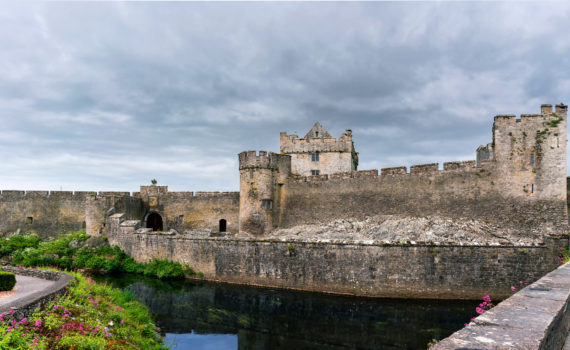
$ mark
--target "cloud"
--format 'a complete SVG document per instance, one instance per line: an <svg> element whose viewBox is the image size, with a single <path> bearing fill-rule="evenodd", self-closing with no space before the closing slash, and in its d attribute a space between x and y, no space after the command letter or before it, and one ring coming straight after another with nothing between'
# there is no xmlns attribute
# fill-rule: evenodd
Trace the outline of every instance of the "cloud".
<svg viewBox="0 0 570 350"><path fill-rule="evenodd" d="M0 120L2 127L0 151L5 167L0 182L4 188L89 190L98 189L134 190L153 177L177 190L238 190L237 154L243 150L258 149L279 151L279 131L304 135L317 119L337 138L345 129L352 129L362 168L473 159L476 147L491 141L492 116L504 113L535 113L542 103L569 102L570 5L560 2L537 3L455 2L393 3L277 3L9 2L0 9L0 71Z"/></svg>

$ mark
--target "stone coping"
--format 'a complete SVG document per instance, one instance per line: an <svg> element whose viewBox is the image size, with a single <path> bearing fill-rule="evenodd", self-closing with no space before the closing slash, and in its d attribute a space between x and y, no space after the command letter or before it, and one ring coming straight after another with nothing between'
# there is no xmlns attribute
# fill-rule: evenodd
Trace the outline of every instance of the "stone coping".
<svg viewBox="0 0 570 350"><path fill-rule="evenodd" d="M463 328L429 349L433 350L468 349L563 349L570 325L570 311L568 307L570 303L570 263L567 263L546 275L478 317L464 328Z"/></svg>
<svg viewBox="0 0 570 350"><path fill-rule="evenodd" d="M9 305L0 305L0 313L7 313L14 309L15 319L20 319L28 316L32 314L34 309L41 304L50 300L57 295L61 294L67 286L74 278L73 276L61 272L35 269L28 269L9 266L1 266L0 270L14 273L18 275L32 277L54 281L55 283L35 293L28 295L17 300Z"/></svg>
<svg viewBox="0 0 570 350"><path fill-rule="evenodd" d="M432 242L410 241L394 242L378 240L357 240L335 239L315 239L289 238L237 237L230 235L223 237L194 237L183 234L176 234L171 232L149 231L144 231L138 230L127 234L163 236L172 239L203 241L248 242L249 243L280 243L319 244L352 245L364 246L411 247L459 247L508 248L538 248L548 246L545 242L537 242L533 244L501 244L492 242L488 244L478 244L470 242L462 242L458 243L448 242ZM568 235L543 236L544 240L568 239Z"/></svg>

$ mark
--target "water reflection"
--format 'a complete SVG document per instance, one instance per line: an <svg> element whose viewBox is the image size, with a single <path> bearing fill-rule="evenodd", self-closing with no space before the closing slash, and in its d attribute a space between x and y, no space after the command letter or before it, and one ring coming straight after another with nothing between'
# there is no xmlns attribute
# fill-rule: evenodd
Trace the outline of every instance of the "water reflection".
<svg viewBox="0 0 570 350"><path fill-rule="evenodd" d="M432 338L441 339L459 329L473 314L478 301L427 301L356 298L297 292L188 281L172 282L163 282L151 279L142 279L138 276L123 276L119 278L100 277L119 287L130 290L149 307L165 335L167 344L174 341L174 349L299 349L424 349Z"/></svg>

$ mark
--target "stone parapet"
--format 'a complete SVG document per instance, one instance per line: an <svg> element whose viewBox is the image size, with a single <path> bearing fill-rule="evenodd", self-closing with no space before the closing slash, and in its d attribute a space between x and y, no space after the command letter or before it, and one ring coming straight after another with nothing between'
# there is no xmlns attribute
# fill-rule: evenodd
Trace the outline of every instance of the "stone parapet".
<svg viewBox="0 0 570 350"><path fill-rule="evenodd" d="M541 349L547 350L556 349L562 349L568 334L570 324L570 264L565 264L541 278L475 319L464 328L429 349L433 350L470 349Z"/></svg>

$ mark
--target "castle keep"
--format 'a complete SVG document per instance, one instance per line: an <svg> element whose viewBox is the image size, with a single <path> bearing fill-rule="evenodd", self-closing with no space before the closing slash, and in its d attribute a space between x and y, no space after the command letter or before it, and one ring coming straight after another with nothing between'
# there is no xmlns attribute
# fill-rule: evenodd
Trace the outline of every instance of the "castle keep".
<svg viewBox="0 0 570 350"><path fill-rule="evenodd" d="M280 153L291 155L291 171L293 175L300 175L304 176L315 175L321 175L356 171L358 164L358 154L355 150L351 130L347 130L337 139L331 136L328 132L318 121L303 138L298 138L297 134L288 135L283 131L280 136Z"/></svg>
<svg viewBox="0 0 570 350"><path fill-rule="evenodd" d="M351 130L346 130L337 140L317 122L303 138L282 132L280 136L280 153L248 151L239 153L240 192L170 192L166 186L141 186L140 192L82 192L2 191L0 195L0 232L31 231L44 236L85 229L91 234L110 234L115 221L116 229L142 233L156 231L178 234L199 231L213 234L238 233L260 237L277 229L299 225L324 223L340 218L363 218L378 214L397 214L415 217L437 215L453 219L470 218L487 221L507 230L543 235L551 233L565 233L568 221L566 178L566 138L567 106L560 104L553 109L551 105L542 105L540 114L525 114L518 119L513 115L499 115L494 118L491 143L477 148L475 161L445 162L441 171L438 163L399 167L358 171L358 154L355 150Z"/></svg>

